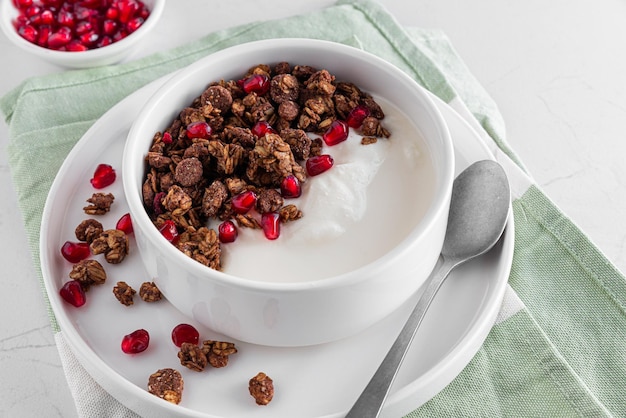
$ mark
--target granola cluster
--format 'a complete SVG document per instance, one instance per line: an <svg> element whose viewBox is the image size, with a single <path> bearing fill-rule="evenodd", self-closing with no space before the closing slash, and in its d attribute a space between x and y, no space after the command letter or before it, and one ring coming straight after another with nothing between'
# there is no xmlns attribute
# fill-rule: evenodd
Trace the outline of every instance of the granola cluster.
<svg viewBox="0 0 626 418"><path fill-rule="evenodd" d="M303 166L308 158L321 155L323 142L320 136L337 120L345 120L356 106L367 107L368 115L362 123L361 134L368 138L364 144L375 142L375 137L389 137L389 132L379 123L385 114L372 97L352 83L339 81L326 70L304 65L293 66L285 61L272 66L261 64L250 68L241 79L213 82L175 118L163 132L156 132L146 158L147 168L142 190L144 206L158 229L164 228L167 221L173 221L181 236L174 244L188 256L214 269L221 270L220 245L216 234L206 227L210 219L235 221L239 227L261 228L256 215L236 213L231 204L232 197L246 191L253 191L259 196L255 209L258 214L274 212L279 214L282 223L302 218L302 212L293 204L286 205L278 190L283 179L291 175L301 182L307 181L307 173ZM250 90L245 83L256 81L265 82L260 88Z"/></svg>

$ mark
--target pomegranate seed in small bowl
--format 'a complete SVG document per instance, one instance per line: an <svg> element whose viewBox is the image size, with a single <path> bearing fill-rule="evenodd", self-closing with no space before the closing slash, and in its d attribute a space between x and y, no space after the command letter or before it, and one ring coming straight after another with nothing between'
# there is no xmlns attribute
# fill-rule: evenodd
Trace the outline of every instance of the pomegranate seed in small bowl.
<svg viewBox="0 0 626 418"><path fill-rule="evenodd" d="M23 50L61 67L74 68L85 68L113 64L121 61L134 52L141 41L155 26L163 12L165 0L101 1L85 1L61 0L53 2L47 1L16 0L0 2L0 26L8 38Z"/></svg>

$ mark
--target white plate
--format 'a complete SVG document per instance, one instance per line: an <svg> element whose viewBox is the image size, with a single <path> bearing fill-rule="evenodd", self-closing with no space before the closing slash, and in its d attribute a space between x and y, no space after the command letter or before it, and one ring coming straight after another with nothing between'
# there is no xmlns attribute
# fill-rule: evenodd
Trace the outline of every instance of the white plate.
<svg viewBox="0 0 626 418"><path fill-rule="evenodd" d="M107 283L89 290L87 305L77 309L62 301L58 293L72 266L60 256L60 248L66 240L75 241L74 229L82 220L90 218L81 210L94 191L89 181L98 163L107 163L118 169L118 181L101 191L114 193L115 199L111 212L99 218L105 229L114 228L116 222L127 210L120 175L122 152L127 132L139 108L164 80L159 80L128 96L99 119L75 146L60 169L46 201L41 227L41 259L43 278L53 311L72 350L90 375L106 390L126 406L143 416L191 416L209 418L243 416L282 418L339 417L344 415L369 380L402 326L417 296L387 318L359 335L329 344L298 348L276 348L237 343L239 351L224 369L205 369L201 374L182 367L177 358L177 349L170 340L171 329L179 323L192 321L175 310L166 300L150 304L136 297L134 306L124 307L115 298L111 291L116 281L125 281L137 290L143 281L150 281L141 264L131 235L130 256L120 265L110 265L97 256L107 271ZM466 264L455 271L443 286L425 318L398 376L384 409L383 417L396 417L407 413L428 401L456 377L480 348L494 321L502 300L511 266L513 251L513 226L511 218L503 242L487 256ZM437 102L450 128L455 143L458 172L474 161L492 157L475 132L447 105ZM183 400L178 407L147 393L147 377L159 368L172 367L181 371L185 381ZM258 407L248 393L247 381L261 370L274 379L276 396L268 406ZM138 355L125 355L120 348L121 337L139 328L146 328L152 336L149 349ZM221 339L219 335L196 325L203 339Z"/></svg>

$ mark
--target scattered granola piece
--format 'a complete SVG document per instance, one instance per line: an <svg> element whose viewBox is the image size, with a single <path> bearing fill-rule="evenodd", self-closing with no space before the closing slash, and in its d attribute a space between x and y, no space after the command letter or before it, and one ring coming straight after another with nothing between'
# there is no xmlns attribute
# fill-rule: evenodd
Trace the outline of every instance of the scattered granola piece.
<svg viewBox="0 0 626 418"><path fill-rule="evenodd" d="M83 209L86 214L93 215L102 215L109 212L110 208L114 201L114 195L110 193L93 193L92 197L86 200L90 205L84 207Z"/></svg>
<svg viewBox="0 0 626 418"><path fill-rule="evenodd" d="M113 293L120 303L126 306L129 306L134 304L133 298L136 293L136 291L124 281L118 281L113 289Z"/></svg>
<svg viewBox="0 0 626 418"><path fill-rule="evenodd" d="M139 294L142 300L146 302L154 302L158 301L162 299L162 294L154 282L144 282L140 287Z"/></svg>
<svg viewBox="0 0 626 418"><path fill-rule="evenodd" d="M83 221L76 227L75 232L76 237L78 240L90 243L100 235L103 231L103 227L101 223L95 219L87 219Z"/></svg>
<svg viewBox="0 0 626 418"><path fill-rule="evenodd" d="M377 137L371 136L367 136L362 138L361 143L363 145L368 145L373 144L377 142Z"/></svg>
<svg viewBox="0 0 626 418"><path fill-rule="evenodd" d="M94 255L105 253L105 259L108 263L115 264L121 263L129 252L129 244L127 235L123 231L115 229L111 229L102 232L98 237L91 242L90 247L91 250Z"/></svg>
<svg viewBox="0 0 626 418"><path fill-rule="evenodd" d="M178 353L178 357L180 361L181 365L198 372L203 371L208 363L204 350L197 345L189 342L185 342L180 346L180 350Z"/></svg>
<svg viewBox="0 0 626 418"><path fill-rule="evenodd" d="M202 344L202 349L205 354L210 365L217 368L225 367L228 363L229 357L232 354L238 353L234 343L209 340L205 340Z"/></svg>
<svg viewBox="0 0 626 418"><path fill-rule="evenodd" d="M184 382L181 374L177 370L169 368L163 368L150 375L148 382L148 392L173 404L179 404L182 398L182 394L184 387Z"/></svg>
<svg viewBox="0 0 626 418"><path fill-rule="evenodd" d="M274 391L273 380L263 372L259 372L257 375L250 379L249 384L249 390L250 394L255 400L258 405L266 405L270 403L274 395Z"/></svg>
<svg viewBox="0 0 626 418"><path fill-rule="evenodd" d="M101 264L96 260L90 259L82 260L73 266L69 274L70 279L80 282L85 291L88 290L91 285L98 285L103 284L106 280L107 276L105 271Z"/></svg>

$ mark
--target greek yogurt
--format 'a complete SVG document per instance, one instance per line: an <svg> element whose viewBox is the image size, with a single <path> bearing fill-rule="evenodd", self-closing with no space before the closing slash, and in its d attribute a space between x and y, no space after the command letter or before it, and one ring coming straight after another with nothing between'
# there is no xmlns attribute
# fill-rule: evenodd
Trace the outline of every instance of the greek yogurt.
<svg viewBox="0 0 626 418"><path fill-rule="evenodd" d="M352 128L347 140L331 147L324 146L323 153L333 155L334 167L318 176L308 178L304 184L302 196L296 199L286 199L285 204L293 203L304 213L301 219L281 224L281 237L270 242L257 230L241 227L236 242L222 245L222 263L224 272L248 279L271 282L302 282L320 280L358 269L386 254L401 242L412 228L419 223L427 210L435 191L435 176L432 162L419 130L399 108L379 97L374 97L385 111L384 125L391 133L391 137L366 146L361 144L361 135Z"/></svg>

